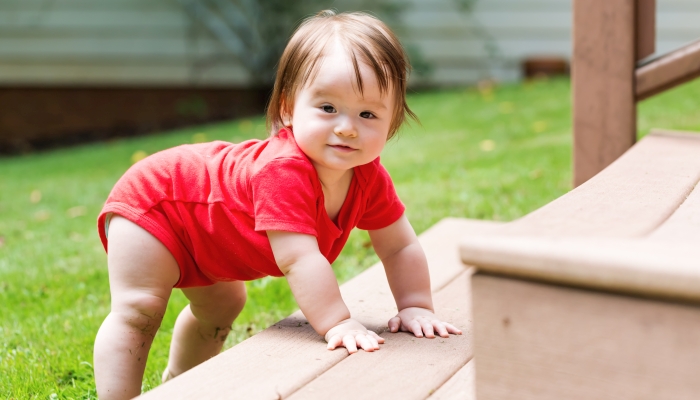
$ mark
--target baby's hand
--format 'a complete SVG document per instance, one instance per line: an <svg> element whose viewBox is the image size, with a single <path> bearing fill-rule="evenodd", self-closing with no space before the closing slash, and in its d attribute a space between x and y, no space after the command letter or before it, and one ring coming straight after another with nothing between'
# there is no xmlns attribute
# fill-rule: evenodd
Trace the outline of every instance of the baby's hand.
<svg viewBox="0 0 700 400"><path fill-rule="evenodd" d="M410 307L402 310L394 317L390 319L388 324L390 332L395 333L400 330L413 333L417 337L435 338L434 332L437 332L439 336L445 338L449 337L449 333L462 335L462 331L449 323L438 320L434 313L427 309L416 307Z"/></svg>
<svg viewBox="0 0 700 400"><path fill-rule="evenodd" d="M350 354L357 352L359 347L366 351L371 352L375 350L379 350L379 344L384 343L384 339L377 335L375 332L367 330L361 323L352 319L342 321L332 328L326 333L325 338L328 343L328 349L332 350L340 346L345 347Z"/></svg>

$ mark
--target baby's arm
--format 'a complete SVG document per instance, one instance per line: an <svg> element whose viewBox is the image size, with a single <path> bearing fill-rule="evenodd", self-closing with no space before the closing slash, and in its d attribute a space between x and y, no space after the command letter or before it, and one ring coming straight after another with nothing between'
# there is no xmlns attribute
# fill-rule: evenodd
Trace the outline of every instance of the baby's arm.
<svg viewBox="0 0 700 400"><path fill-rule="evenodd" d="M375 251L383 263L391 290L396 302L399 313L389 321L389 328L392 333L399 330L412 332L416 337L426 337L433 338L436 331L441 337L449 337L449 333L462 334L461 330L448 323L441 321L435 316L432 301L429 272L426 257L413 229L406 217L402 216L399 220L385 228L369 232Z"/></svg>
<svg viewBox="0 0 700 400"><path fill-rule="evenodd" d="M347 348L350 353L356 352L358 347L366 351L379 350L378 344L385 341L375 333L369 331L360 323L352 319L349 311L342 299L336 278L326 258L320 253L316 238L310 235L279 231L267 231L268 236L275 259L280 270L285 274L293 294L301 310L314 329L327 340L329 349L333 349L341 345Z"/></svg>

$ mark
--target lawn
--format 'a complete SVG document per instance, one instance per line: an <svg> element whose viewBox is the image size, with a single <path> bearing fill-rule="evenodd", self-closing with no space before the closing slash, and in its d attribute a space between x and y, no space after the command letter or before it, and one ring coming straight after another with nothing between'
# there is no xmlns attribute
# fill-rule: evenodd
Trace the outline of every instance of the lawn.
<svg viewBox="0 0 700 400"><path fill-rule="evenodd" d="M237 142L249 138L266 136L262 117L178 130L145 137L94 144L17 157L0 159L0 353L0 398L96 398L92 370L92 347L96 331L109 310L109 297L106 258L95 231L95 218L115 181L137 158L179 144L218 139ZM429 92L410 95L409 103L422 121L405 128L388 145L382 158L408 208L407 215L418 233L447 216L508 221L536 209L571 189L571 147L570 88L567 80L551 80L487 88ZM296 307L284 279L265 279L248 283L249 300L225 346L230 347L293 311ZM653 127L700 131L700 80L640 104L639 129L641 137ZM148 361L143 390L156 386L167 361L168 344L176 315L186 303L180 291L175 291ZM366 232L356 231L333 267L341 283L376 262Z"/></svg>

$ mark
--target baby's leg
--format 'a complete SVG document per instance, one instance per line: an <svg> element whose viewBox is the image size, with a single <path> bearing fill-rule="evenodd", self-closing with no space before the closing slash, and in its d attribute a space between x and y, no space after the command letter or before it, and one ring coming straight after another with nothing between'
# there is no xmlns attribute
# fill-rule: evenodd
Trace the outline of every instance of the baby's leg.
<svg viewBox="0 0 700 400"><path fill-rule="evenodd" d="M169 377L174 377L205 361L219 353L230 330L231 325L242 309L246 300L246 291L244 282L234 281L232 282L219 282L210 286L183 289L183 292L190 301L190 305L186 306L177 318L173 334L168 365Z"/></svg>
<svg viewBox="0 0 700 400"><path fill-rule="evenodd" d="M176 261L164 245L141 227L121 217L116 216L110 221L108 248L108 263L111 297L111 311L100 328L95 341L94 359L95 379L99 398L103 400L132 398L140 394L144 370L148 354L154 337L161 323L172 288L179 281L180 272Z"/></svg>

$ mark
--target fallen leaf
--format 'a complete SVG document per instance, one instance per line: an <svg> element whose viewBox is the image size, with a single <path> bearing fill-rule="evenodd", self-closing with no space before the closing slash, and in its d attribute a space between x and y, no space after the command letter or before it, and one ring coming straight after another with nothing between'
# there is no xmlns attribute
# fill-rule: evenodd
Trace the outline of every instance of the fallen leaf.
<svg viewBox="0 0 700 400"><path fill-rule="evenodd" d="M541 133L545 131L547 129L548 125L547 121L537 121L533 123L533 130L537 133Z"/></svg>
<svg viewBox="0 0 700 400"><path fill-rule="evenodd" d="M33 190L30 195L30 201L31 203L36 204L40 202L42 198L42 192L39 190Z"/></svg>
<svg viewBox="0 0 700 400"><path fill-rule="evenodd" d="M142 160L147 157L148 157L148 153L142 150L137 150L139 151L134 152L132 156L131 155L131 160L133 164L137 163L137 162Z"/></svg>
<svg viewBox="0 0 700 400"><path fill-rule="evenodd" d="M34 218L38 221L44 221L48 220L51 216L51 214L49 211L45 210L40 210L34 214Z"/></svg>
<svg viewBox="0 0 700 400"><path fill-rule="evenodd" d="M241 132L245 133L249 133L252 129L253 124L252 123L250 120L244 119L246 120L242 120L239 124L239 128Z"/></svg>
<svg viewBox="0 0 700 400"><path fill-rule="evenodd" d="M74 206L76 207L69 208L66 212L66 213L70 218L74 218L82 216L86 214L88 209L84 206Z"/></svg>
<svg viewBox="0 0 700 400"><path fill-rule="evenodd" d="M201 133L197 133L192 136L192 142L195 143L202 143L207 142L207 137L206 133L200 132Z"/></svg>
<svg viewBox="0 0 700 400"><path fill-rule="evenodd" d="M512 102L503 102L499 104L499 111L503 114L509 114L513 112L514 108L514 106Z"/></svg>
<svg viewBox="0 0 700 400"><path fill-rule="evenodd" d="M482 151L487 152L493 151L494 150L496 145L494 141L489 139L487 139L480 142L479 147Z"/></svg>

